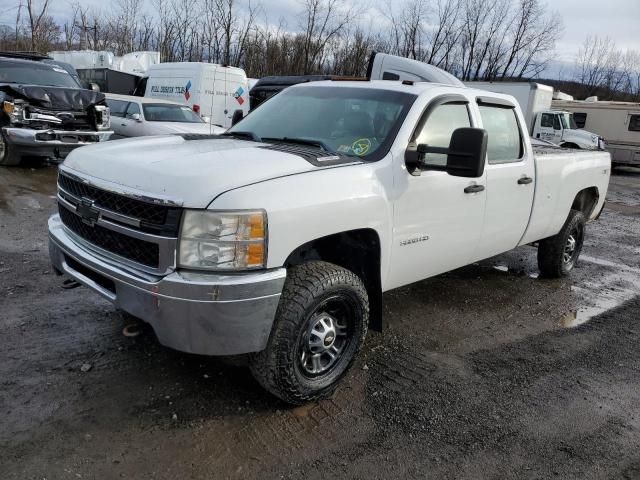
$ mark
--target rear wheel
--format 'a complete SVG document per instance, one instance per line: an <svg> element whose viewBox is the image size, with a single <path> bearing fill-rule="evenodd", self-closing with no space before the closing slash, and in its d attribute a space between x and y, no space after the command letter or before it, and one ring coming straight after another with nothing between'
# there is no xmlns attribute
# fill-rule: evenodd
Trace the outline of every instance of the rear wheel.
<svg viewBox="0 0 640 480"><path fill-rule="evenodd" d="M20 164L21 160L20 156L15 152L15 148L6 141L4 134L0 133L0 166L15 166Z"/></svg>
<svg viewBox="0 0 640 480"><path fill-rule="evenodd" d="M558 278L568 275L575 266L582 249L584 239L586 220L584 214L578 210L571 210L569 216L560 232L554 236L540 241L538 249L538 264L542 276L549 278Z"/></svg>
<svg viewBox="0 0 640 480"><path fill-rule="evenodd" d="M251 355L250 368L255 378L265 389L288 403L299 404L327 397L333 393L338 382L348 370L364 342L368 324L369 307L366 289L359 277L352 272L336 265L324 262L311 262L290 268L266 350Z"/></svg>

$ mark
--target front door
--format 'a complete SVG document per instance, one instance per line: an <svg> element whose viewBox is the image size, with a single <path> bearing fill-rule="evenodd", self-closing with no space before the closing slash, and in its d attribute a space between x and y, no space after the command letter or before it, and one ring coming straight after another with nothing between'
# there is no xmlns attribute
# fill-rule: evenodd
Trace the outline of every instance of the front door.
<svg viewBox="0 0 640 480"><path fill-rule="evenodd" d="M394 175L398 196L394 206L394 229L390 271L385 287L393 288L450 270L470 263L481 235L485 203L485 176L473 179L452 176L443 171L425 170L416 176L408 172L402 160L395 162ZM458 128L474 126L468 99L461 95L439 97L427 108L411 141L437 147L448 147L453 131ZM428 163L446 165L446 156L438 154L428 154Z"/></svg>
<svg viewBox="0 0 640 480"><path fill-rule="evenodd" d="M519 125L524 125L523 120L518 117L515 106L507 107L501 99L499 104L483 103L479 105L482 127L487 131L488 137L486 176L486 204L482 238L473 260L484 259L515 248L519 243L525 232L532 210L535 182L535 169L533 155L526 150L523 131Z"/></svg>

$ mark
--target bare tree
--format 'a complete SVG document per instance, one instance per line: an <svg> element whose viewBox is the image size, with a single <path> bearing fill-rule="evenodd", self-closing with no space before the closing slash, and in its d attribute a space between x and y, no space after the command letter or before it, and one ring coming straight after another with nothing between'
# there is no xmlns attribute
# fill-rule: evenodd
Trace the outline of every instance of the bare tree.
<svg viewBox="0 0 640 480"><path fill-rule="evenodd" d="M26 4L28 16L31 39L31 50L36 51L56 40L60 32L60 28L48 14L49 0L43 0L42 4L38 5L35 0L27 0ZM23 5L20 2L20 7Z"/></svg>
<svg viewBox="0 0 640 480"><path fill-rule="evenodd" d="M576 65L578 73L578 79L585 89L584 95L588 96L593 95L597 88L605 84L607 75L607 65L610 56L615 49L615 43L608 37L588 36L585 40L578 54L576 61Z"/></svg>

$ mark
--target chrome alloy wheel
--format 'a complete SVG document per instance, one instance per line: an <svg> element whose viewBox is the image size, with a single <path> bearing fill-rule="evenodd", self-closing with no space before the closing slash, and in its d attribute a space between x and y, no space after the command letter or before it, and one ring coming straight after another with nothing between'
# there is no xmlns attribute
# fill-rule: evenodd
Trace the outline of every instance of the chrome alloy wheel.
<svg viewBox="0 0 640 480"><path fill-rule="evenodd" d="M563 262L569 269L573 267L578 256L580 251L580 247L583 237L583 232L581 227L576 226L571 232L564 247L563 254Z"/></svg>
<svg viewBox="0 0 640 480"><path fill-rule="evenodd" d="M350 340L348 318L352 312L350 307L340 295L325 300L318 306L312 315L309 323L310 327L302 337L299 352L299 360L302 371L306 376L315 377L327 373L339 360Z"/></svg>

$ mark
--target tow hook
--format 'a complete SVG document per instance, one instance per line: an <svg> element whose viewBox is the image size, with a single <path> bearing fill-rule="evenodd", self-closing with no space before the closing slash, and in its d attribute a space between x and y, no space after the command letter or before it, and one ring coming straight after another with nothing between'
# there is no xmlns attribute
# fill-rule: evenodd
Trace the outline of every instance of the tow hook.
<svg viewBox="0 0 640 480"><path fill-rule="evenodd" d="M75 280L71 279L67 279L63 281L62 286L63 289L73 289L81 286L81 283L80 283Z"/></svg>

